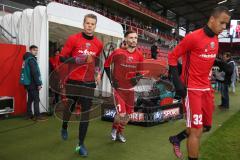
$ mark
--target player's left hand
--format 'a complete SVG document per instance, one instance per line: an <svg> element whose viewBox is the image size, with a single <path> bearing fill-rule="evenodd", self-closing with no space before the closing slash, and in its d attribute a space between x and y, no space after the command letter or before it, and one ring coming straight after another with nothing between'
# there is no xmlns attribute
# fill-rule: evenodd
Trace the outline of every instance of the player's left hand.
<svg viewBox="0 0 240 160"><path fill-rule="evenodd" d="M88 55L86 59L86 63L92 63L93 61L93 56L92 55Z"/></svg>
<svg viewBox="0 0 240 160"><path fill-rule="evenodd" d="M143 75L139 73L136 73L136 76L132 78L131 79L131 83L134 87L136 85L141 78L143 78Z"/></svg>

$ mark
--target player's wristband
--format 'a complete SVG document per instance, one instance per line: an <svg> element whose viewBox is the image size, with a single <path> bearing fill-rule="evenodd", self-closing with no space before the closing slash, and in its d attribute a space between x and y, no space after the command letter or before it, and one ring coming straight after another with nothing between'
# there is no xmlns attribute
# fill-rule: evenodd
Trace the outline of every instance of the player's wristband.
<svg viewBox="0 0 240 160"><path fill-rule="evenodd" d="M85 63L86 59L86 56L85 59L82 57L71 57L69 58L60 56L60 62L64 63L77 64L81 64Z"/></svg>
<svg viewBox="0 0 240 160"><path fill-rule="evenodd" d="M61 56L60 56L59 60L60 58L60 62L65 63L75 63L75 60L73 58L69 58Z"/></svg>

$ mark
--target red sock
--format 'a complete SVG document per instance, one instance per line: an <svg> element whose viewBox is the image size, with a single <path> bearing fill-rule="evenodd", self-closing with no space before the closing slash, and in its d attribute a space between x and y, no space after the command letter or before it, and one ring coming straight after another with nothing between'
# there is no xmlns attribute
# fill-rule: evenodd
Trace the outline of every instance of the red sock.
<svg viewBox="0 0 240 160"><path fill-rule="evenodd" d="M120 124L115 122L113 122L112 128L118 130Z"/></svg>
<svg viewBox="0 0 240 160"><path fill-rule="evenodd" d="M122 133L123 132L125 128L125 124L124 123L120 123L118 129L118 133Z"/></svg>

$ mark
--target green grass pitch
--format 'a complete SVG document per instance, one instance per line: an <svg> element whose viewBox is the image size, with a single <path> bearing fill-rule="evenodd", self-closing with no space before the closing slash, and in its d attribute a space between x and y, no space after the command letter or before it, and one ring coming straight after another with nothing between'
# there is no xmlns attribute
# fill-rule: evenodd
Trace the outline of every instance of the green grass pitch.
<svg viewBox="0 0 240 160"><path fill-rule="evenodd" d="M61 122L56 118L50 116L48 121L35 123L32 121L27 121L22 118L13 118L0 121L0 160L75 160L82 159L78 154L74 153L75 146L77 145L78 125L77 123L71 123L69 129L69 139L66 141L62 141L60 137L60 132ZM109 135L111 127L111 123L102 121L98 119L98 120L91 121L85 143L89 151L89 156L85 159L92 160L174 160L176 159L172 152L172 148L168 141L168 137L184 129L185 124L185 120L172 121L152 127L147 128L138 126L128 125L126 129L127 144L115 143L111 141ZM230 94L230 102L231 106L229 111L222 111L217 108L215 109L213 127L211 132L203 135L202 140L200 159L213 160L233 160L240 159L240 99L239 86L236 94ZM184 153L185 157L187 157L186 152L185 141L181 147ZM216 105L219 104L220 94L216 93Z"/></svg>

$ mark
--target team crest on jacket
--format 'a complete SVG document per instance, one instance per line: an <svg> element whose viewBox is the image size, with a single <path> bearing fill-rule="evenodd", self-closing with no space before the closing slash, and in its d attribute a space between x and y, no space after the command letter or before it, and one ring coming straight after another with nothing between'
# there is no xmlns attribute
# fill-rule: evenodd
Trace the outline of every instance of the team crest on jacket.
<svg viewBox="0 0 240 160"><path fill-rule="evenodd" d="M215 42L210 42L210 44L207 44L205 47L204 52L208 52L210 50L214 50L215 48Z"/></svg>
<svg viewBox="0 0 240 160"><path fill-rule="evenodd" d="M89 49L91 45L90 43L86 43L86 48Z"/></svg>
<svg viewBox="0 0 240 160"><path fill-rule="evenodd" d="M128 62L133 62L133 57L129 56L131 57L128 57Z"/></svg>
<svg viewBox="0 0 240 160"><path fill-rule="evenodd" d="M215 42L211 42L210 45L211 49L214 49L215 47Z"/></svg>

